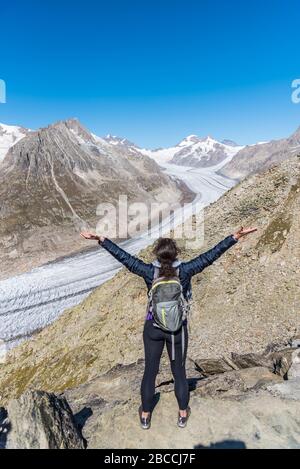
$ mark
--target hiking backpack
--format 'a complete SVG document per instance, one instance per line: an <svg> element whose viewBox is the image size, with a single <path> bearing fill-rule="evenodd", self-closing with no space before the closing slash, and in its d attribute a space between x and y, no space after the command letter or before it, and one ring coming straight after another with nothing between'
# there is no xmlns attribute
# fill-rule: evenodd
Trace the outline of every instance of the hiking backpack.
<svg viewBox="0 0 300 469"><path fill-rule="evenodd" d="M159 277L159 266L154 262L154 276L152 286L148 294L148 304L147 308L152 314L154 321L153 325L165 331L171 333L172 345L172 360L175 360L175 348L174 333L180 330L184 321L187 317L189 306L188 301L184 298L181 283L179 277L179 269L176 264L176 276L172 277ZM184 332L182 327L182 357L184 353Z"/></svg>

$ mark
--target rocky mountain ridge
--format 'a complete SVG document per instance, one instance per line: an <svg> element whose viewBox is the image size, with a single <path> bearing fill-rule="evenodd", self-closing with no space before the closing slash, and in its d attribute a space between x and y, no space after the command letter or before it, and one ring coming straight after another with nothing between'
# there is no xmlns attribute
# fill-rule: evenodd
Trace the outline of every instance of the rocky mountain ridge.
<svg viewBox="0 0 300 469"><path fill-rule="evenodd" d="M261 143L254 145L247 145L236 154L220 171L221 174L233 179L241 180L248 175L259 171L263 171L275 164L279 163L290 157L300 154L300 126L290 137L277 140L273 140L269 142Z"/></svg>

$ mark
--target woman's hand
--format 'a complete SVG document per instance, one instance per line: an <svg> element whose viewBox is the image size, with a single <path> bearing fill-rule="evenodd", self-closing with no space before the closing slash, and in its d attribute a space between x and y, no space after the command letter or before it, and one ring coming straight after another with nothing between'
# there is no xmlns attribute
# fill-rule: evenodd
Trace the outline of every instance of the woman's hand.
<svg viewBox="0 0 300 469"><path fill-rule="evenodd" d="M105 238L106 237L96 235L92 233L88 232L83 232L79 235L85 239L90 240L94 240L103 242Z"/></svg>
<svg viewBox="0 0 300 469"><path fill-rule="evenodd" d="M257 228L247 228L241 227L238 231L233 234L233 237L237 240L241 239L240 238L245 236L253 232L257 231Z"/></svg>

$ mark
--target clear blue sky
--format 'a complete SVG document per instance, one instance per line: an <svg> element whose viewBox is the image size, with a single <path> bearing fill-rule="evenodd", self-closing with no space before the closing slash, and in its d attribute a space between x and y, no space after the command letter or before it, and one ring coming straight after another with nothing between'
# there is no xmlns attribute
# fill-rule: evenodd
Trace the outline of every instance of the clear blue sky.
<svg viewBox="0 0 300 469"><path fill-rule="evenodd" d="M219 139L230 138L241 143L247 143L286 136L294 131L300 124L300 106L291 102L291 81L300 77L299 31L300 27L299 0L251 0L47 0L12 0L1 3L0 18L0 37L1 41L0 76L7 83L7 104L0 104L0 122L36 128L60 119L76 116L89 128L100 135L111 133L129 138L142 146L155 147L174 144L188 134L212 135Z"/></svg>

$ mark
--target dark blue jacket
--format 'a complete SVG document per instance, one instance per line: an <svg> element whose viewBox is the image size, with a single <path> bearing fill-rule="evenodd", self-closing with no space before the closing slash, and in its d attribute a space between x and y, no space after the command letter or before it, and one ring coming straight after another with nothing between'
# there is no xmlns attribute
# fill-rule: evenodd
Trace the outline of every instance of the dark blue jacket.
<svg viewBox="0 0 300 469"><path fill-rule="evenodd" d="M237 243L232 234L224 239L214 247L207 252L203 253L191 260L186 262L181 262L179 266L179 276L182 286L184 296L187 297L187 293L191 291L191 277L201 272L215 261L232 246ZM152 285L154 274L154 267L152 263L146 263L122 249L110 240L106 238L103 242L98 243L104 248L116 259L125 266L128 270L144 279L149 291Z"/></svg>

